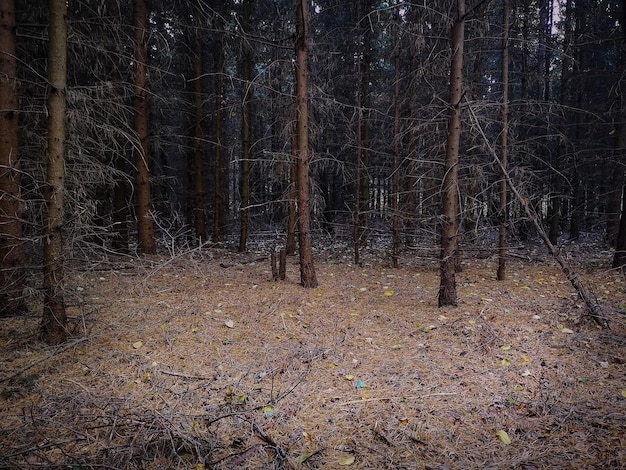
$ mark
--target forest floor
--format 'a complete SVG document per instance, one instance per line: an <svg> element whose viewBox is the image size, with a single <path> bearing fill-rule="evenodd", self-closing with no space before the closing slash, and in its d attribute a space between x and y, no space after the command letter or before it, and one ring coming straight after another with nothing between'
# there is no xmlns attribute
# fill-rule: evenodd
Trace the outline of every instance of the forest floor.
<svg viewBox="0 0 626 470"><path fill-rule="evenodd" d="M315 253L319 288L300 288L297 258L289 258L286 281L273 282L266 250L241 254L222 249L196 250L183 257L104 260L68 268L68 307L74 328L74 338L59 347L48 347L37 340L38 315L0 319L0 468L215 469L247 468L502 469L625 469L626 460L626 280L608 268L611 254L570 244L568 255L604 307L612 329L600 329L584 315L585 308L554 262L540 249L508 260L508 281L495 281L496 257L468 259L457 276L459 303L457 308L437 308L438 264L432 257L407 252L399 269L392 269L383 254L365 253L363 266L351 266L351 250L330 246Z"/></svg>

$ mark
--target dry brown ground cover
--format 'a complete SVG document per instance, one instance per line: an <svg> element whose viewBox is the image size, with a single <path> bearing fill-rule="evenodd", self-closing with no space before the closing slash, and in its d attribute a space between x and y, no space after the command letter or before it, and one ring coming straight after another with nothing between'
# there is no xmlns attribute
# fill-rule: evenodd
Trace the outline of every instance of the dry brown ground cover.
<svg viewBox="0 0 626 470"><path fill-rule="evenodd" d="M610 257L584 269L584 275L607 310L612 330L602 330L583 317L584 309L567 281L549 259L509 262L508 281L495 282L496 259L469 260L458 277L460 305L456 308L437 309L438 264L408 254L401 269L390 269L387 260L371 254L362 268L349 265L349 254L330 249L317 256L318 288L310 291L299 287L297 261L290 258L286 282L272 282L268 261L259 261L260 254L237 255L224 250L197 251L175 259L110 260L71 271L69 304L75 327L75 338L61 347L49 348L36 340L37 316L0 319L0 468L228 469L233 468L537 469L626 469L626 319L621 311L626 305L625 279L606 268ZM506 431L511 444L502 443L496 432Z"/></svg>

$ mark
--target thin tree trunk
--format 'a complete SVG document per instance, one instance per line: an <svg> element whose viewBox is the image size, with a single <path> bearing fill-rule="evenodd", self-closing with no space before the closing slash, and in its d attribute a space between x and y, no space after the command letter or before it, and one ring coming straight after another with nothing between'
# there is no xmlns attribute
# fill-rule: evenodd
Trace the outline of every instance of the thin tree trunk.
<svg viewBox="0 0 626 470"><path fill-rule="evenodd" d="M314 288L318 286L314 265L311 245L310 222L309 154L308 147L308 86L307 82L308 74L307 66L308 58L308 37L307 0L296 0L296 88L297 110L296 126L297 145L296 149L298 169L297 173L298 185L298 229L300 264L301 286L309 288Z"/></svg>
<svg viewBox="0 0 626 470"><path fill-rule="evenodd" d="M394 58L395 77L394 90L394 150L392 174L392 264L394 268L398 268L399 264L400 237L399 216L399 172L400 150L400 53L399 36L396 32L396 46Z"/></svg>
<svg viewBox="0 0 626 470"><path fill-rule="evenodd" d="M129 249L128 218L127 187L126 181L122 178L117 178L113 190L113 228L114 232L112 238L112 248L122 253L128 253ZM126 160L120 155L116 153L114 157L114 162L116 170L121 173L125 171L125 166Z"/></svg>
<svg viewBox="0 0 626 470"><path fill-rule="evenodd" d="M362 21L363 28L361 33L363 37L362 56L358 60L357 74L359 82L357 94L357 107L358 111L357 136L356 173L354 231L354 261L355 265L360 265L360 250L367 242L367 233L370 191L369 182L369 122L370 70L371 52L370 25L368 21ZM358 0L357 9L357 17L360 22L364 11L369 9L369 2L365 0ZM365 8L361 7L365 3Z"/></svg>
<svg viewBox="0 0 626 470"><path fill-rule="evenodd" d="M554 164L554 181L552 191L551 202L549 236L552 243L557 244L560 231L560 225L563 209L563 195L565 183L563 175L567 142L567 121L565 109L563 109L560 114L558 130L558 141L556 158ZM563 108L565 107L568 99L570 84L570 45L572 41L572 4L571 0L567 0L565 7L565 21L564 40L561 69L559 105Z"/></svg>
<svg viewBox="0 0 626 470"><path fill-rule="evenodd" d="M134 92L133 100L134 114L134 129L138 139L138 144L134 149L134 161L136 172L135 184L136 198L136 208L138 240L138 251L144 254L156 254L156 244L154 236L154 227L150 209L151 200L150 191L150 175L148 161L149 156L148 147L148 108L146 84L146 63L147 59L146 32L147 13L146 0L135 0L134 7Z"/></svg>
<svg viewBox="0 0 626 470"><path fill-rule="evenodd" d="M17 67L15 48L16 30L14 0L0 0L0 195L0 266L0 315L24 313L24 304L22 296L25 272L24 267L25 257L24 246L22 238L23 230L21 219L21 176L18 149L18 120Z"/></svg>
<svg viewBox="0 0 626 470"><path fill-rule="evenodd" d="M286 244L286 255L294 255L296 250L296 217L298 190L297 186L298 182L297 171L298 173L297 146L297 137L295 132L292 133L292 154L293 160L289 162L290 170L290 181L288 193L289 194L288 207L288 218Z"/></svg>
<svg viewBox="0 0 626 470"><path fill-rule="evenodd" d="M503 29L502 52L502 105L501 114L502 128L500 144L501 152L500 159L502 165L506 170L508 163L508 129L509 99L508 95L509 75L509 0L503 0ZM500 183L499 219L499 240L498 261L497 280L506 280L506 234L507 212L507 186L506 181L503 177Z"/></svg>
<svg viewBox="0 0 626 470"><path fill-rule="evenodd" d="M215 107L216 111L215 120L214 177L213 181L214 185L213 229L212 241L216 243L220 241L221 236L226 214L226 207L228 207L228 166L224 161L224 157L222 149L223 91L223 79L225 62L224 47L224 38L223 33L219 33L217 48L216 84L215 85L216 91Z"/></svg>
<svg viewBox="0 0 626 470"><path fill-rule="evenodd" d="M193 214L195 233L196 238L201 243L207 239L205 204L204 175L203 167L204 161L202 147L202 141L203 133L202 129L203 115L203 104L202 93L203 89L202 58L202 44L199 27L195 30L194 47L194 72L193 103L195 110L192 172L193 170Z"/></svg>
<svg viewBox="0 0 626 470"><path fill-rule="evenodd" d="M251 0L243 0L242 30L244 35L243 42L242 85L242 124L241 132L242 146L240 193L241 202L240 213L240 234L238 251L242 252L246 251L249 226L250 182L250 168L252 124L251 119L251 102L253 93L251 80L252 58L251 46L249 42L249 38L244 36L249 32L250 24L250 16Z"/></svg>
<svg viewBox="0 0 626 470"><path fill-rule="evenodd" d="M47 212L44 222L44 267L43 271L44 305L41 327L41 337L47 344L54 345L64 342L68 337L66 312L63 291L63 235L65 170L64 169L66 130L66 81L67 59L67 9L66 0L49 0L48 82L49 88L47 107L48 115L48 147L45 197Z"/></svg>
<svg viewBox="0 0 626 470"><path fill-rule="evenodd" d="M450 84L449 101L450 113L448 127L448 137L445 161L445 171L442 190L441 221L440 286L438 300L438 306L457 305L456 282L455 278L458 252L458 170L461 129L461 104L463 79L462 74L464 43L465 0L456 0L457 15L452 32L452 56L450 72Z"/></svg>

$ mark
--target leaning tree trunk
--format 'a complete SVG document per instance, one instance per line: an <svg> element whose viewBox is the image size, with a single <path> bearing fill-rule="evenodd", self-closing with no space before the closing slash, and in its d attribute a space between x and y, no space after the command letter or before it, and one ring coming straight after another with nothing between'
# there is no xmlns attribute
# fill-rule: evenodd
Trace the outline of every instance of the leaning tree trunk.
<svg viewBox="0 0 626 470"><path fill-rule="evenodd" d="M307 0L296 0L296 74L295 81L297 105L296 130L297 145L296 146L298 190L298 231L301 283L302 287L313 288L318 286L314 265L312 252L310 226L310 202L309 169L310 164L308 146L308 91L307 87L308 37Z"/></svg>
<svg viewBox="0 0 626 470"><path fill-rule="evenodd" d="M503 29L502 52L502 105L501 114L502 128L500 144L501 150L500 160L504 168L507 169L508 159L508 120L509 110L508 95L509 73L509 0L504 0L503 11ZM500 182L499 221L498 263L497 280L506 280L506 234L507 212L507 186L506 181L503 177Z"/></svg>
<svg viewBox="0 0 626 470"><path fill-rule="evenodd" d="M450 113L448 127L448 137L445 161L445 171L442 189L441 222L440 285L438 300L438 306L457 305L456 282L455 278L458 252L458 174L459 152L461 129L461 110L462 88L463 83L462 74L464 42L465 0L457 0L457 16L452 32L452 56L450 72L450 84L449 103Z"/></svg>
<svg viewBox="0 0 626 470"><path fill-rule="evenodd" d="M470 107L470 116L475 127L481 135L487 149L496 165L499 167L511 192L522 208L526 216L535 229L554 258L561 267L562 271L575 289L588 308L590 317L600 325L606 328L610 327L608 321L604 316L600 306L595 298L580 278L578 274L574 271L558 248L551 241L549 235L544 229L539 221L539 217L533 211L527 198L523 197L513 182L507 170L503 165L495 150L489 142L473 110Z"/></svg>
<svg viewBox="0 0 626 470"><path fill-rule="evenodd" d="M63 293L63 256L62 252L63 242L62 231L64 215L64 191L65 177L64 164L66 129L66 77L67 55L67 9L66 0L49 0L49 17L48 78L49 90L47 106L48 116L48 147L45 197L47 212L44 222L44 267L43 271L44 307L41 325L41 337L48 344L54 345L64 342L68 337L66 312Z"/></svg>
<svg viewBox="0 0 626 470"><path fill-rule="evenodd" d="M14 0L0 0L0 195L0 256L0 316L23 312L24 263L25 259L22 237L23 229L20 215L21 195L21 174L18 156L18 102L16 72L17 66L15 51L15 41L16 33Z"/></svg>
<svg viewBox="0 0 626 470"><path fill-rule="evenodd" d="M151 198L150 193L150 175L148 161L148 109L146 85L147 81L146 72L147 50L145 37L146 33L147 11L146 0L135 0L134 7L134 57L135 69L133 97L134 117L134 129L137 135L138 143L134 149L134 162L136 169L136 205L138 249L143 254L156 254L156 244L154 236L154 227L150 209Z"/></svg>

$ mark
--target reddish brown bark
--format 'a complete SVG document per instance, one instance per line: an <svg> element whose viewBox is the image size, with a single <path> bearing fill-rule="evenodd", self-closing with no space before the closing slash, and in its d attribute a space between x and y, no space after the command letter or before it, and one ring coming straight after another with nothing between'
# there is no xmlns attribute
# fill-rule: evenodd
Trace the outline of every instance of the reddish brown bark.
<svg viewBox="0 0 626 470"><path fill-rule="evenodd" d="M48 117L48 147L45 197L47 212L44 222L44 277L43 281L44 293L44 307L41 325L41 337L47 343L53 345L64 342L68 337L66 312L63 293L63 242L62 231L64 215L64 195L65 173L64 167L66 130L66 81L67 59L67 8L65 0L50 0L49 8L48 82L50 87L47 101Z"/></svg>
<svg viewBox="0 0 626 470"><path fill-rule="evenodd" d="M0 267L0 314L5 315L23 313L24 306L22 296L24 284L24 247L22 239L23 229L21 219L21 183L18 147L18 97L17 92L15 44L16 30L13 0L0 0L0 195Z"/></svg>
<svg viewBox="0 0 626 470"><path fill-rule="evenodd" d="M135 67L134 74L133 102L134 112L134 129L137 135L138 142L134 150L134 162L136 169L135 187L136 195L136 208L138 239L138 250L144 254L156 254L156 244L154 236L154 227L150 209L151 198L150 193L150 174L148 162L149 155L148 150L148 105L146 85L146 71L147 49L145 36L146 32L147 13L146 0L135 0L134 7L134 63Z"/></svg>
<svg viewBox="0 0 626 470"><path fill-rule="evenodd" d="M298 185L298 232L300 263L301 285L308 288L314 288L318 286L312 253L310 227L310 215L309 158L308 143L308 86L307 82L308 74L307 68L308 58L307 38L308 34L307 5L307 0L298 0L296 6L296 23L297 27L296 36L296 90L297 108L296 131L297 142L296 151L298 169L297 173Z"/></svg>
<svg viewBox="0 0 626 470"><path fill-rule="evenodd" d="M457 0L457 16L452 33L452 56L450 72L450 86L449 101L450 113L448 127L448 137L445 161L445 171L442 189L441 223L440 284L438 299L438 306L457 305L456 282L455 278L458 252L458 174L459 150L461 131L461 105L463 80L462 73L464 46L464 30L465 0Z"/></svg>

